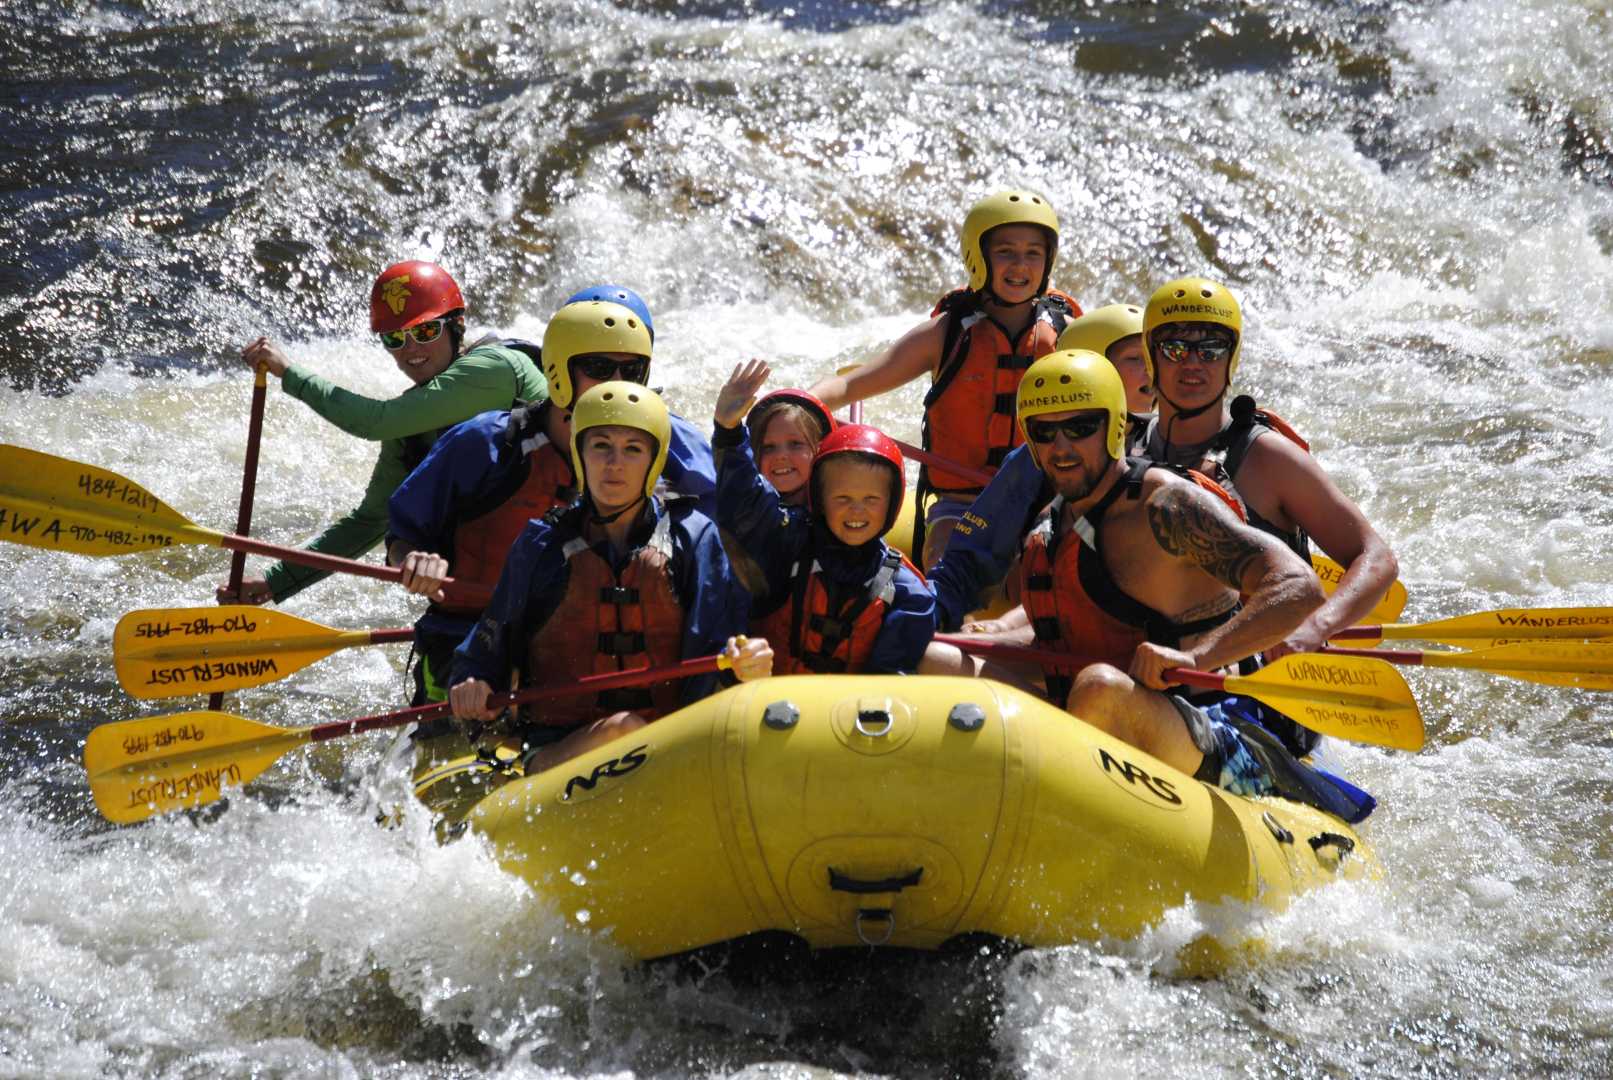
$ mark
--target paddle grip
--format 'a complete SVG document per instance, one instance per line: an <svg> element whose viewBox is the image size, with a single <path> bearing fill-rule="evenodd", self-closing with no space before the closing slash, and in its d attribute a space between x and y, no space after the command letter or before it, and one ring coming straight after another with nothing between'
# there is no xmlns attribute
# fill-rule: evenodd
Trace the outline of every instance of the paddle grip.
<svg viewBox="0 0 1613 1080"><path fill-rule="evenodd" d="M242 536L224 534L218 541L219 545L231 550L275 557L291 563L325 571L351 574L395 583L401 581L402 571L398 568L382 566L306 550L286 547ZM491 589L483 586L462 585L449 578L444 581L443 588L448 600L456 605L485 607L491 596Z"/></svg>
<svg viewBox="0 0 1613 1080"><path fill-rule="evenodd" d="M1384 626L1364 625L1358 625L1334 631L1329 635L1331 640L1350 640L1359 639L1376 640L1383 637Z"/></svg>
<svg viewBox="0 0 1613 1080"><path fill-rule="evenodd" d="M1076 670L1099 661L1095 658L1061 651L1022 646L971 635L938 633L933 636L934 641L954 646L965 652L985 657L1009 660L1018 660L1060 670Z"/></svg>
<svg viewBox="0 0 1613 1080"><path fill-rule="evenodd" d="M261 363L255 373L254 388L249 411L249 427L244 462L242 487L239 505L236 532L243 536L249 536L255 496L255 486L259 457L267 390L267 370ZM244 575L246 552L237 550L232 557L228 581L228 591L239 598ZM209 697L209 708L216 710L222 708L224 694L216 692Z"/></svg>
<svg viewBox="0 0 1613 1080"><path fill-rule="evenodd" d="M958 475L971 482L984 486L995 476L995 470L985 470L969 467L900 440L893 440L906 456L925 465Z"/></svg>
<svg viewBox="0 0 1613 1080"><path fill-rule="evenodd" d="M1165 670L1162 675L1167 682L1207 689L1221 690L1226 688L1226 676L1219 674L1178 667Z"/></svg>
<svg viewBox="0 0 1613 1080"><path fill-rule="evenodd" d="M1393 664L1406 665L1423 665L1425 653L1418 650L1369 649L1353 648L1340 648L1329 645L1322 651L1329 654L1360 657L1382 660ZM1335 634L1335 638L1342 636Z"/></svg>
<svg viewBox="0 0 1613 1080"><path fill-rule="evenodd" d="M510 706L619 688L673 680L711 672L727 665L722 654L684 660L677 664L583 677L571 684L531 688L512 693L492 696L487 704L490 709L501 710ZM442 702L374 716L320 725L307 729L308 740L315 742L382 729L393 728L450 715L452 710L450 703Z"/></svg>

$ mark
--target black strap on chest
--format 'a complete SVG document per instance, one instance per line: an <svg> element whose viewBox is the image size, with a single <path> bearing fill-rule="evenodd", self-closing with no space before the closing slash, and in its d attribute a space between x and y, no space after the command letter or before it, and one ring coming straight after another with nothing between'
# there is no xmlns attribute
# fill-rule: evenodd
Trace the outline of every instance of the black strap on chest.
<svg viewBox="0 0 1613 1080"><path fill-rule="evenodd" d="M1231 420L1211 444L1211 452L1217 454L1226 486L1237 492L1237 476L1254 442L1268 431L1275 431L1265 412L1258 409L1253 398L1247 395L1238 395L1229 406ZM1276 538L1308 562L1310 555L1309 537L1305 530L1297 526L1291 530L1284 530L1258 513L1239 492L1237 496L1250 525Z"/></svg>

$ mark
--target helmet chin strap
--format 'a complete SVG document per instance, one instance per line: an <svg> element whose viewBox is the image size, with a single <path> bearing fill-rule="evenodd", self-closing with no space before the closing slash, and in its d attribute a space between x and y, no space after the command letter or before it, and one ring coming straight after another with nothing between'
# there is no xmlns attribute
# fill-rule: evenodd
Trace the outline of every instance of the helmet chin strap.
<svg viewBox="0 0 1613 1080"><path fill-rule="evenodd" d="M630 511L640 506L645 501L645 497L641 496L633 502L619 510L607 516L603 516L598 513L591 493L588 497L590 512L588 518L589 524L608 525L614 522Z"/></svg>
<svg viewBox="0 0 1613 1080"><path fill-rule="evenodd" d="M1172 448L1171 431L1176 420L1190 420L1199 416L1220 405L1230 388L1230 380L1227 380L1216 397L1203 405L1190 409L1183 409L1166 395L1161 387L1156 384L1155 391L1157 396L1173 406L1176 411L1166 424L1162 427L1161 433L1167 461L1171 459L1170 452Z"/></svg>

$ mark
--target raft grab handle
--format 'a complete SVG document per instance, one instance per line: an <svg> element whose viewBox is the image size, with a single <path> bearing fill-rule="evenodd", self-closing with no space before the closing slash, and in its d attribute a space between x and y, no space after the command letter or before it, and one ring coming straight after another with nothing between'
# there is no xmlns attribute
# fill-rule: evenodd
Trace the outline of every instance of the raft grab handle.
<svg viewBox="0 0 1613 1080"><path fill-rule="evenodd" d="M883 879L866 880L850 877L830 867L828 870L830 889L858 895L865 895L898 892L908 887L919 885L924 869L919 867L906 874Z"/></svg>
<svg viewBox="0 0 1613 1080"><path fill-rule="evenodd" d="M1323 832L1309 838L1308 842L1314 852L1320 853L1321 849L1328 846L1337 847L1340 858L1352 853L1356 845L1354 840L1347 836L1331 832Z"/></svg>

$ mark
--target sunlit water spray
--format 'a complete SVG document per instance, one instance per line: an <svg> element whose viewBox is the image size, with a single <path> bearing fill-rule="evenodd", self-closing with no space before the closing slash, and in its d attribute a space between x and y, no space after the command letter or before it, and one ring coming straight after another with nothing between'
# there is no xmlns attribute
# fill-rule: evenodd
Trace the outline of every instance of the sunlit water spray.
<svg viewBox="0 0 1613 1080"><path fill-rule="evenodd" d="M251 379L224 360L261 331L341 385L384 398L405 384L363 331L369 280L396 257L441 258L464 283L474 324L538 340L552 308L582 285L616 279L649 297L658 327L654 382L699 425L733 363L756 354L774 362L774 385L804 385L891 342L962 278L955 241L964 206L994 186L1044 191L1064 223L1056 282L1089 306L1132 299L1177 273L1206 272L1233 285L1250 321L1240 386L1290 419L1400 554L1411 622L1497 607L1613 604L1613 495L1604 464L1613 448L1613 26L1595 4L1303 5L892 7L475 2L447 5L162 6L19 9L39 47L10 56L18 134L1 192L15 250L0 285L0 439L120 471L205 527L233 527ZM737 972L640 972L505 876L476 842L439 845L420 815L377 829L371 776L388 736L344 740L291 755L224 811L112 830L94 813L76 756L91 726L200 704L131 701L115 687L111 627L128 609L208 604L229 556L205 546L99 560L0 547L0 639L3 643L0 916L0 1044L19 1075L434 1075L761 1074L999 1074L1604 1075L1613 1070L1611 710L1602 696L1461 672L1410 672L1432 739L1416 758L1336 745L1329 761L1383 800L1366 830L1389 875L1303 897L1285 914L1188 907L1137 939L857 977L816 970L793 985L754 984ZM357 502L375 455L272 387L253 532L279 542L302 542ZM302 725L390 710L404 700L403 652L395 647L345 650L281 684L231 696L226 708L265 722ZM289 612L337 626L402 626L417 613L399 589L337 576L289 602ZM1191 979L1178 950L1209 929L1231 950L1224 975ZM921 385L870 404L869 417L916 441Z"/></svg>

